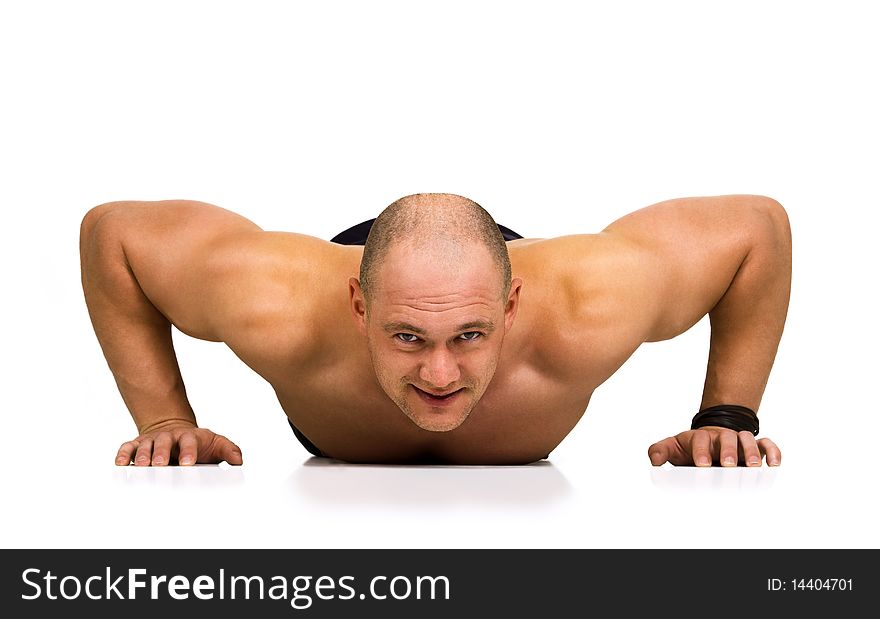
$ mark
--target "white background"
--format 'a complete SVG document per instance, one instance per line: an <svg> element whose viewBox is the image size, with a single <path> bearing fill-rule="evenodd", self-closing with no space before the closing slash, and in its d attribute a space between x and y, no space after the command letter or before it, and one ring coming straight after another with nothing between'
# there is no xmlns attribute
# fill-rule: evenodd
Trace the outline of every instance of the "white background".
<svg viewBox="0 0 880 619"><path fill-rule="evenodd" d="M876 351L878 179L878 24L868 2L319 2L36 2L0 4L0 204L2 208L2 418L0 547L270 547L877 548L878 544ZM762 433L781 445L784 465L777 469L700 470L650 467L646 452L650 443L685 429L701 400L709 333L707 320L672 341L647 344L597 392L584 419L543 465L511 468L360 467L315 463L293 438L270 387L220 345L175 335L182 370L199 421L242 445L246 465L154 470L113 467L115 449L135 432L92 331L79 283L78 226L89 207L111 200L184 198L208 201L245 215L267 230L292 230L324 238L372 216L401 195L433 191L464 194L486 207L498 221L530 237L597 231L628 212L666 198L734 193L769 194L787 207L794 237L794 280L788 322L761 409Z"/></svg>

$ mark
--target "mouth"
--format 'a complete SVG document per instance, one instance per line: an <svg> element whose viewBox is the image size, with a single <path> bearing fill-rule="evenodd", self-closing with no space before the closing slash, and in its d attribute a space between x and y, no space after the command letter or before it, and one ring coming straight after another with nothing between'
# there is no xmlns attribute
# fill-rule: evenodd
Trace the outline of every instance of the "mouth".
<svg viewBox="0 0 880 619"><path fill-rule="evenodd" d="M463 388L443 394L437 394L425 391L413 385L412 386L415 391L423 401L432 406L439 407L447 406L452 404L462 392Z"/></svg>

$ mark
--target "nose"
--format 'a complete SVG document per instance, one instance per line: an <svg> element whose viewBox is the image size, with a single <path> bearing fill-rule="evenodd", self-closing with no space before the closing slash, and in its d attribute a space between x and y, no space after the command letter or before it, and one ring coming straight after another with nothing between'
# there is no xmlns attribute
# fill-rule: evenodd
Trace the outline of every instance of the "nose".
<svg viewBox="0 0 880 619"><path fill-rule="evenodd" d="M437 390L440 391L456 382L460 377L460 369L455 355L444 346L439 346L429 352L427 357L421 366L419 373L420 379Z"/></svg>

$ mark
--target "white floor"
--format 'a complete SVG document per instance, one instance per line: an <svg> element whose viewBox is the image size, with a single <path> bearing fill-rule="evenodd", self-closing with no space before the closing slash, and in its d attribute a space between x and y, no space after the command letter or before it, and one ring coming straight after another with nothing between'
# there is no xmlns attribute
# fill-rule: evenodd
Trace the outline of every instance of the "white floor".
<svg viewBox="0 0 880 619"><path fill-rule="evenodd" d="M877 306L879 101L874 64L880 50L869 9L855 3L779 5L744 0L733 13L704 3L547 3L546 11L518 5L499 13L487 5L452 1L444 9L335 1L307 8L295 3L155 3L147 13L113 2L4 3L0 8L0 57L18 59L2 68L5 96L0 98L0 204L3 214L0 272L0 548L80 547L525 548L879 548ZM134 431L88 321L79 281L78 226L88 207L114 199L192 198L213 202L251 218L266 229L298 231L324 238L371 216L399 196L423 191L451 191L477 199L503 224L532 237L594 232L630 211L670 197L760 192L780 200L790 213L794 240L794 279L788 323L760 411L762 432L780 444L784 463L777 469L653 469L645 456L650 443L687 428L702 395L709 333L706 320L673 341L646 345L595 394L586 416L545 464L517 468L366 467L314 461L294 439L269 388L222 345L175 338L184 378L199 421L239 443L246 465L156 469L116 468L115 449Z"/></svg>
<svg viewBox="0 0 880 619"><path fill-rule="evenodd" d="M23 465L7 480L0 546L14 548L176 548L266 547L271 548L844 548L878 547L876 524L880 515L872 488L864 481L854 481L851 467L792 461L777 469L653 469L643 461L605 467L590 462L590 457L561 457L556 461L518 468L410 467L356 466L290 457L281 462L257 461L239 467L201 465L190 469L113 468L110 463L43 466Z"/></svg>

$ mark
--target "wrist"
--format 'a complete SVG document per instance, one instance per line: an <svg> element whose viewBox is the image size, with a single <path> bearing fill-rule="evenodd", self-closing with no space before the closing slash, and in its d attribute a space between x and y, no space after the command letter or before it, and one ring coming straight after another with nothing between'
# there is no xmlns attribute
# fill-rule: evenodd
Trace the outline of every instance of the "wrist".
<svg viewBox="0 0 880 619"><path fill-rule="evenodd" d="M179 428L189 429L198 427L195 419L181 418L171 418L153 422L151 422L143 426L139 425L138 430L139 435L142 435Z"/></svg>
<svg viewBox="0 0 880 619"><path fill-rule="evenodd" d="M721 404L715 406L704 408L694 416L691 426L692 430L708 426L720 427L738 431L747 431L757 436L759 430L759 424L757 414L752 410L741 405Z"/></svg>

